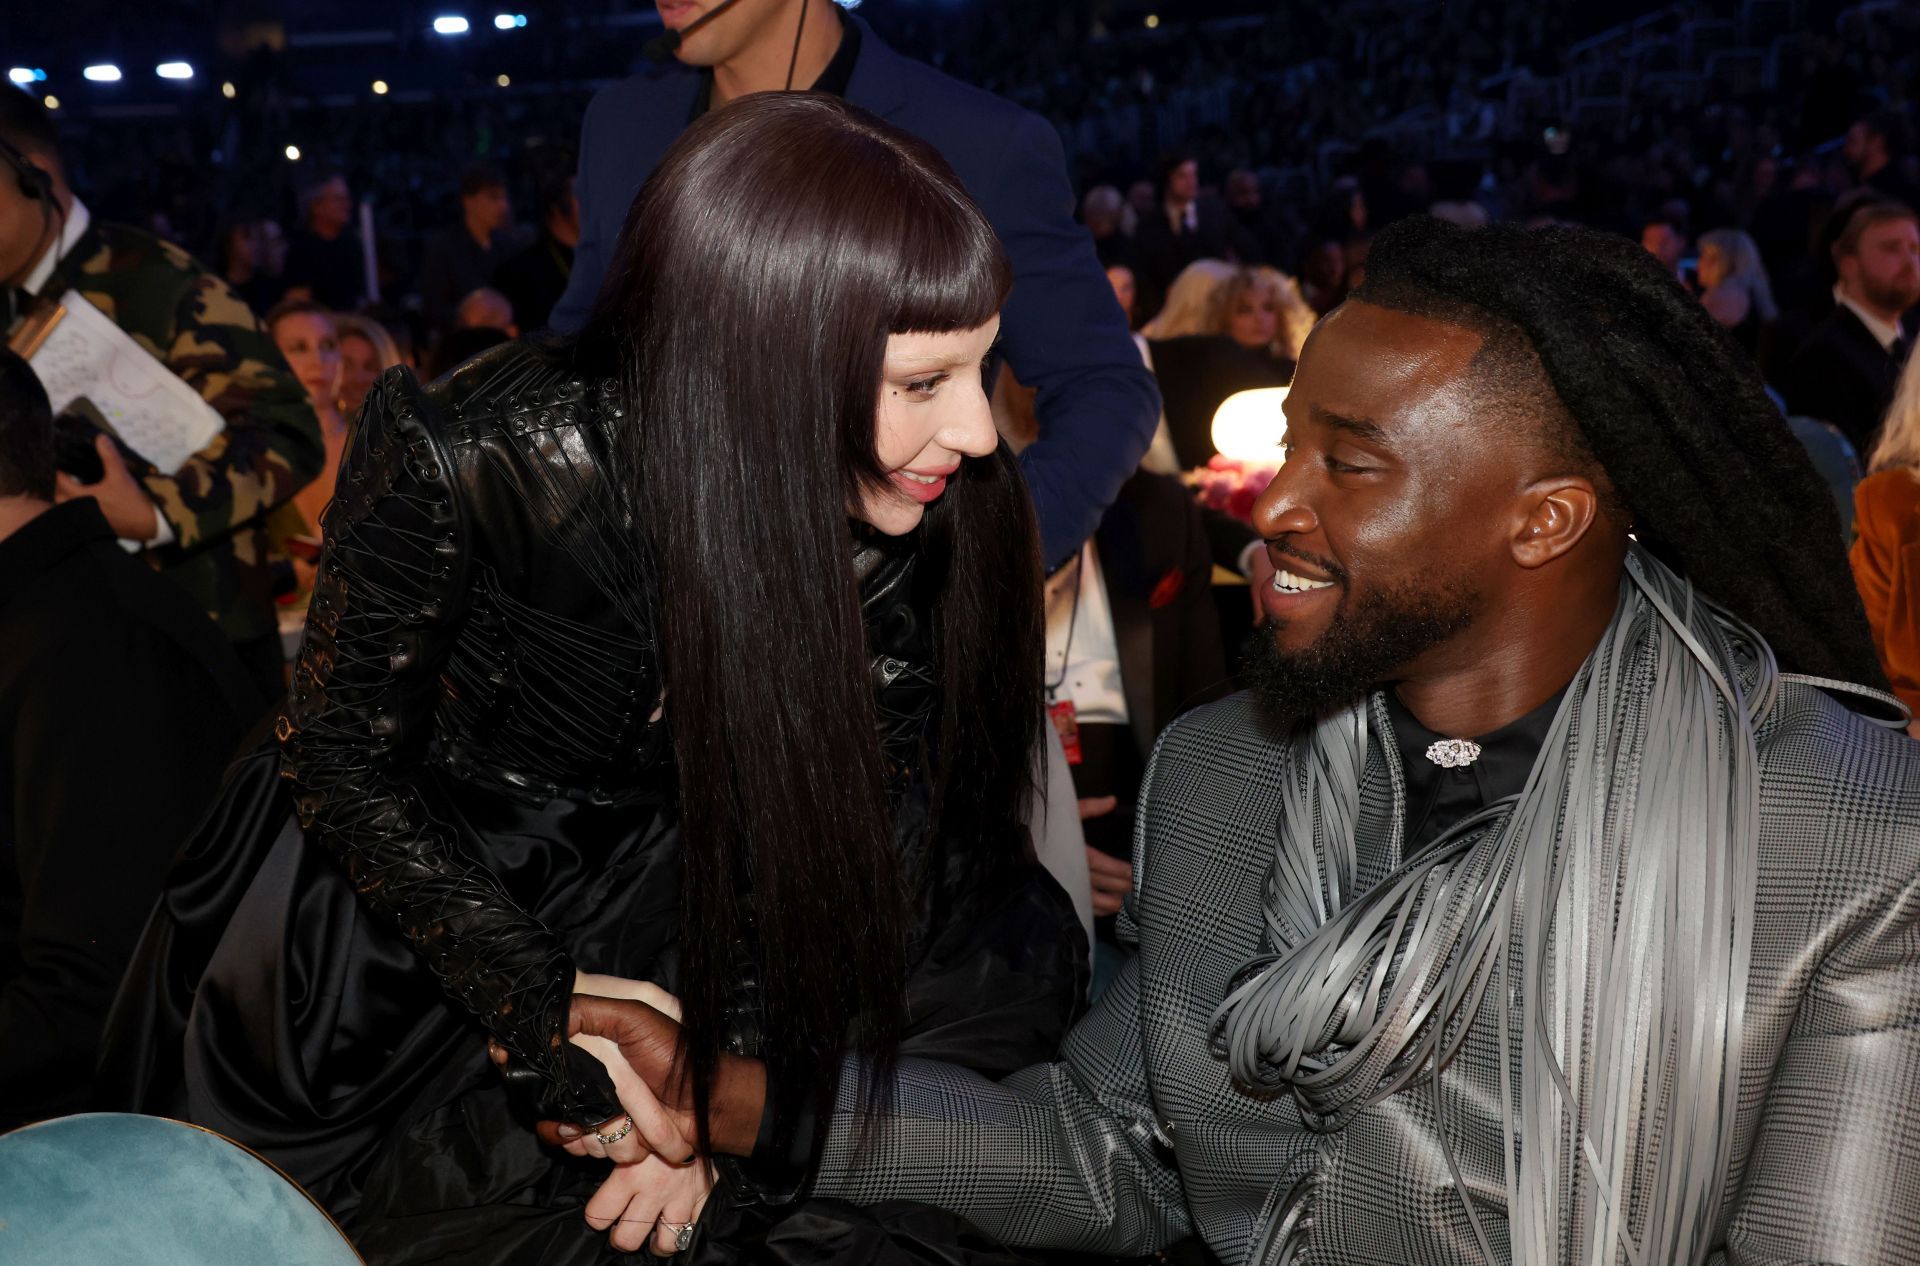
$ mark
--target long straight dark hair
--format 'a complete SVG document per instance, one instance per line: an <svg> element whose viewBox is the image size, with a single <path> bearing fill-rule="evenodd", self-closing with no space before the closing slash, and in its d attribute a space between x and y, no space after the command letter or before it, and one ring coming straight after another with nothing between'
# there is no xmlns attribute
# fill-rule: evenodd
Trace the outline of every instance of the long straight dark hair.
<svg viewBox="0 0 1920 1266"><path fill-rule="evenodd" d="M633 406L632 424L614 440L660 600L659 629L686 838L682 922L683 1047L705 1140L708 1097L747 943L762 981L764 1050L829 1102L848 1040L871 1059L862 1101L883 1095L902 1024L908 898L929 876L903 874L886 788L848 517L864 491L888 485L876 452L876 410L889 334L973 330L993 318L1011 289L1011 266L984 216L935 149L864 112L821 94L750 95L702 117L673 145L636 200L581 348L617 373ZM1041 636L1037 534L1023 483L1004 445L993 457L967 461L919 529L918 587L932 595L941 702L927 871L942 876L954 847L989 872L1032 856L1022 819L1039 725ZM738 905L744 879L751 883L751 913Z"/></svg>

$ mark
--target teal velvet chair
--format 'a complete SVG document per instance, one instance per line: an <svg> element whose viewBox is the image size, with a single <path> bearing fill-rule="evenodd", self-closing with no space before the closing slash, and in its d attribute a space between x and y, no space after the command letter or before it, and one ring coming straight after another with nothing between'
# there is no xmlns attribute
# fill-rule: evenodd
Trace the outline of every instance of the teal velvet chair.
<svg viewBox="0 0 1920 1266"><path fill-rule="evenodd" d="M162 1118L105 1113L76 1115L34 1124L0 1136L0 1263L61 1266L362 1266L362 1259L326 1213L301 1188L247 1149L205 1129Z"/></svg>

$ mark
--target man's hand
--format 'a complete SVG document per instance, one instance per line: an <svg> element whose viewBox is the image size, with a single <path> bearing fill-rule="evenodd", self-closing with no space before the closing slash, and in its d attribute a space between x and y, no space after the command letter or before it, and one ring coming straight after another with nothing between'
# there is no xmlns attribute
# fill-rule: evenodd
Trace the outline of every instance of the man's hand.
<svg viewBox="0 0 1920 1266"><path fill-rule="evenodd" d="M650 1154L663 1153L667 1159L682 1163L691 1157L691 1146L685 1155L664 1147L664 1140L678 1136L679 1128L614 1042L586 1033L575 1033L569 1040L605 1065L624 1113L563 1145L570 1154L611 1160L622 1165L638 1163ZM619 998L643 1002L677 1023L682 1016L679 1000L653 983L612 976L576 972L575 995L588 994L604 998ZM621 1136L612 1143L605 1143L601 1136ZM625 1125L628 1117L635 1123L630 1129Z"/></svg>
<svg viewBox="0 0 1920 1266"><path fill-rule="evenodd" d="M1107 854L1090 845L1086 849L1091 887L1092 909L1096 917L1103 917L1119 913L1132 886L1132 872L1130 864Z"/></svg>
<svg viewBox="0 0 1920 1266"><path fill-rule="evenodd" d="M677 1022L647 1002L575 994L570 1009L570 1036L602 1039L611 1044L647 1093L645 1102L628 1103L626 1090L622 1090L622 1105L634 1119L636 1131L651 1149L671 1160L691 1157L697 1138L690 1079L680 1061L680 1028ZM740 1056L721 1056L709 1105L711 1140L714 1150L741 1156L750 1155L757 1139L766 1093L764 1064ZM588 1155L583 1130L569 1123L541 1122L536 1129L543 1140L577 1155ZM496 1062L504 1062L505 1052L495 1053ZM617 1078L616 1087L633 1084Z"/></svg>
<svg viewBox="0 0 1920 1266"><path fill-rule="evenodd" d="M85 484L66 472L56 472L55 501L63 502L82 497L94 497L114 534L124 539L143 542L151 540L159 534L158 512L153 500L131 472L111 437L101 434L95 437L95 448L102 465L103 476L97 483Z"/></svg>
<svg viewBox="0 0 1920 1266"><path fill-rule="evenodd" d="M1086 851L1090 879L1092 911L1097 918L1118 913L1132 885L1131 868L1128 863L1116 859L1088 844ZM1117 796L1083 798L1078 801L1079 815L1082 821L1105 816L1117 808Z"/></svg>

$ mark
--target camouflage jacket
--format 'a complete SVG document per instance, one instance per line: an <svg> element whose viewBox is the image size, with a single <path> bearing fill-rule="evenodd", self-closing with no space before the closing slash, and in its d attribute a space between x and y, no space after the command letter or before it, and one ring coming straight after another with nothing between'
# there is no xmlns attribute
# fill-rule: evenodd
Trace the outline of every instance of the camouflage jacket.
<svg viewBox="0 0 1920 1266"><path fill-rule="evenodd" d="M172 474L135 463L134 468L174 532L173 543L147 551L148 560L187 589L233 641L246 641L275 631L274 576L266 516L322 472L325 448L307 396L258 318L224 281L178 247L139 230L95 220L61 260L40 293L56 296L73 288L197 391L226 421L225 430Z"/></svg>

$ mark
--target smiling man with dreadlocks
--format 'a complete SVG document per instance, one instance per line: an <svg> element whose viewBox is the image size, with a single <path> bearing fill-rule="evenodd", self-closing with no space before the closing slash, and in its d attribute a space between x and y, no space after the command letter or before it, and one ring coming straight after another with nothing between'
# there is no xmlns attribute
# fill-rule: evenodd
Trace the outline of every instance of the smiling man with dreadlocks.
<svg viewBox="0 0 1920 1266"><path fill-rule="evenodd" d="M1012 1243L1144 1253L1194 1231L1229 1263L1909 1263L1920 1260L1920 746L1896 732L1826 492L1734 344L1646 254L1629 242L1576 229L1463 231L1422 218L1377 238L1364 285L1311 336L1288 402L1288 461L1255 510L1278 571L1249 693L1190 715L1162 737L1143 795L1124 935L1138 936L1139 957L1067 1041L1061 1061L994 1084L948 1067L904 1060L889 1106L864 1121L848 1099L815 1181L817 1195L939 1202ZM575 1005L587 1027L616 1037L667 1101L671 1029L639 1004ZM729 1071L741 1107L714 1124L716 1146L747 1149L760 1114L752 1065Z"/></svg>

